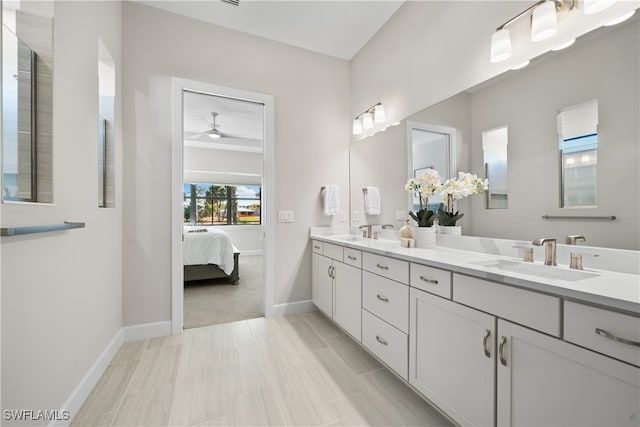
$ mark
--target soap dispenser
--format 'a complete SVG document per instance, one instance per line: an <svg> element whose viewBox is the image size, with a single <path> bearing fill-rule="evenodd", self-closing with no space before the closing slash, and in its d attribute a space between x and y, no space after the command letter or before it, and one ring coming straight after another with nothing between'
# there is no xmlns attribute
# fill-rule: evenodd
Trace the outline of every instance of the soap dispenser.
<svg viewBox="0 0 640 427"><path fill-rule="evenodd" d="M413 231L411 227L409 225L409 220L410 222L409 218L405 219L405 224L400 230L400 237L403 238L409 239L413 239Z"/></svg>

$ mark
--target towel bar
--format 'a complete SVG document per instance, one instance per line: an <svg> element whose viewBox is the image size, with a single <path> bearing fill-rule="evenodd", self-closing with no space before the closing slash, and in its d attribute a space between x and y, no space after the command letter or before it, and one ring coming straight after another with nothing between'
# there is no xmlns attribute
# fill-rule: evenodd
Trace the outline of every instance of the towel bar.
<svg viewBox="0 0 640 427"><path fill-rule="evenodd" d="M607 216L599 216L579 215L569 216L549 215L543 215L541 219L554 219L575 220L579 219L592 220L608 220L612 221L617 219L615 215Z"/></svg>
<svg viewBox="0 0 640 427"><path fill-rule="evenodd" d="M367 193L367 188L362 188L363 193L367 194L365 193Z"/></svg>
<svg viewBox="0 0 640 427"><path fill-rule="evenodd" d="M6 227L0 228L0 236L9 236L29 234L40 233L64 230L79 228L85 228L85 222L68 222L66 221L62 224L41 225L33 226L12 227L4 228Z"/></svg>

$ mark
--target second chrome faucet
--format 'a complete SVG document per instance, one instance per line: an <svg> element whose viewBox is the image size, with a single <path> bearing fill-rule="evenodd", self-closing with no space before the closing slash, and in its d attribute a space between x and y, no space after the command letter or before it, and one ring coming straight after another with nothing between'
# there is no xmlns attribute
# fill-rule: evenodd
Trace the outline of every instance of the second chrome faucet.
<svg viewBox="0 0 640 427"><path fill-rule="evenodd" d="M540 238L532 241L532 244L538 246L544 246L545 250L545 258L544 265L557 266L556 257L556 238Z"/></svg>

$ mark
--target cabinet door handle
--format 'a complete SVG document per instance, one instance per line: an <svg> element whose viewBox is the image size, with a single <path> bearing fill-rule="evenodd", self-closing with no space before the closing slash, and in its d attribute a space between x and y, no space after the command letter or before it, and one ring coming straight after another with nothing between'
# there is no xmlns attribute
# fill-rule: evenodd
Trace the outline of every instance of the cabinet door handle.
<svg viewBox="0 0 640 427"><path fill-rule="evenodd" d="M332 267L331 265L328 267L328 271L327 272L329 277L332 278L333 278L331 272Z"/></svg>
<svg viewBox="0 0 640 427"><path fill-rule="evenodd" d="M357 260L357 257L354 257L350 255L348 255L347 258L354 261Z"/></svg>
<svg viewBox="0 0 640 427"><path fill-rule="evenodd" d="M388 344L388 342L382 338L380 336L376 335L376 340L383 345L387 346Z"/></svg>
<svg viewBox="0 0 640 427"><path fill-rule="evenodd" d="M484 353L487 358L491 358L491 354L487 346L488 340L491 334L491 330L490 329L486 329L485 331L485 335L483 339L483 349Z"/></svg>
<svg viewBox="0 0 640 427"><path fill-rule="evenodd" d="M314 249L321 249L320 246L314 245Z"/></svg>
<svg viewBox="0 0 640 427"><path fill-rule="evenodd" d="M423 276L420 276L420 280L433 284L438 284L438 280L430 279L427 278Z"/></svg>
<svg viewBox="0 0 640 427"><path fill-rule="evenodd" d="M334 279L336 278L335 273L335 268L333 265L331 268L331 278Z"/></svg>
<svg viewBox="0 0 640 427"><path fill-rule="evenodd" d="M377 299L378 299L384 302L389 302L389 299L386 297L382 296L379 294L377 294Z"/></svg>
<svg viewBox="0 0 640 427"><path fill-rule="evenodd" d="M503 336L502 335L501 340L499 347L499 357L500 361L503 366L507 366L507 362L505 358L504 357L504 347L506 343L507 339L507 338Z"/></svg>
<svg viewBox="0 0 640 427"><path fill-rule="evenodd" d="M599 328L595 328L595 332L596 334L624 344L640 347L640 342L619 337L610 333L605 330Z"/></svg>
<svg viewBox="0 0 640 427"><path fill-rule="evenodd" d="M388 266L384 266L379 264L376 264L378 268L385 270L388 270L389 268Z"/></svg>

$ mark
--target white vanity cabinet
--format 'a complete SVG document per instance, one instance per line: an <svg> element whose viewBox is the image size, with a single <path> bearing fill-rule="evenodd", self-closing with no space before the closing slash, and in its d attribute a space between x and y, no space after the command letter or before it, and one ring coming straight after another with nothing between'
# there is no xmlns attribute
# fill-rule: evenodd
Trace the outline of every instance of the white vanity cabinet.
<svg viewBox="0 0 640 427"><path fill-rule="evenodd" d="M566 342L500 319L498 325L497 426L552 425L638 426L640 421L640 372L638 368Z"/></svg>
<svg viewBox="0 0 640 427"><path fill-rule="evenodd" d="M358 268L342 262L344 252L342 247L336 245L312 241L314 251L313 256L312 301L317 307L359 341L361 340L361 312L362 298L361 293L362 271ZM359 255L352 250L349 254L352 258Z"/></svg>
<svg viewBox="0 0 640 427"><path fill-rule="evenodd" d="M494 406L495 384L495 337L496 321L495 317L414 288L410 292L410 323L409 381L412 385L461 425L492 426L495 421Z"/></svg>

